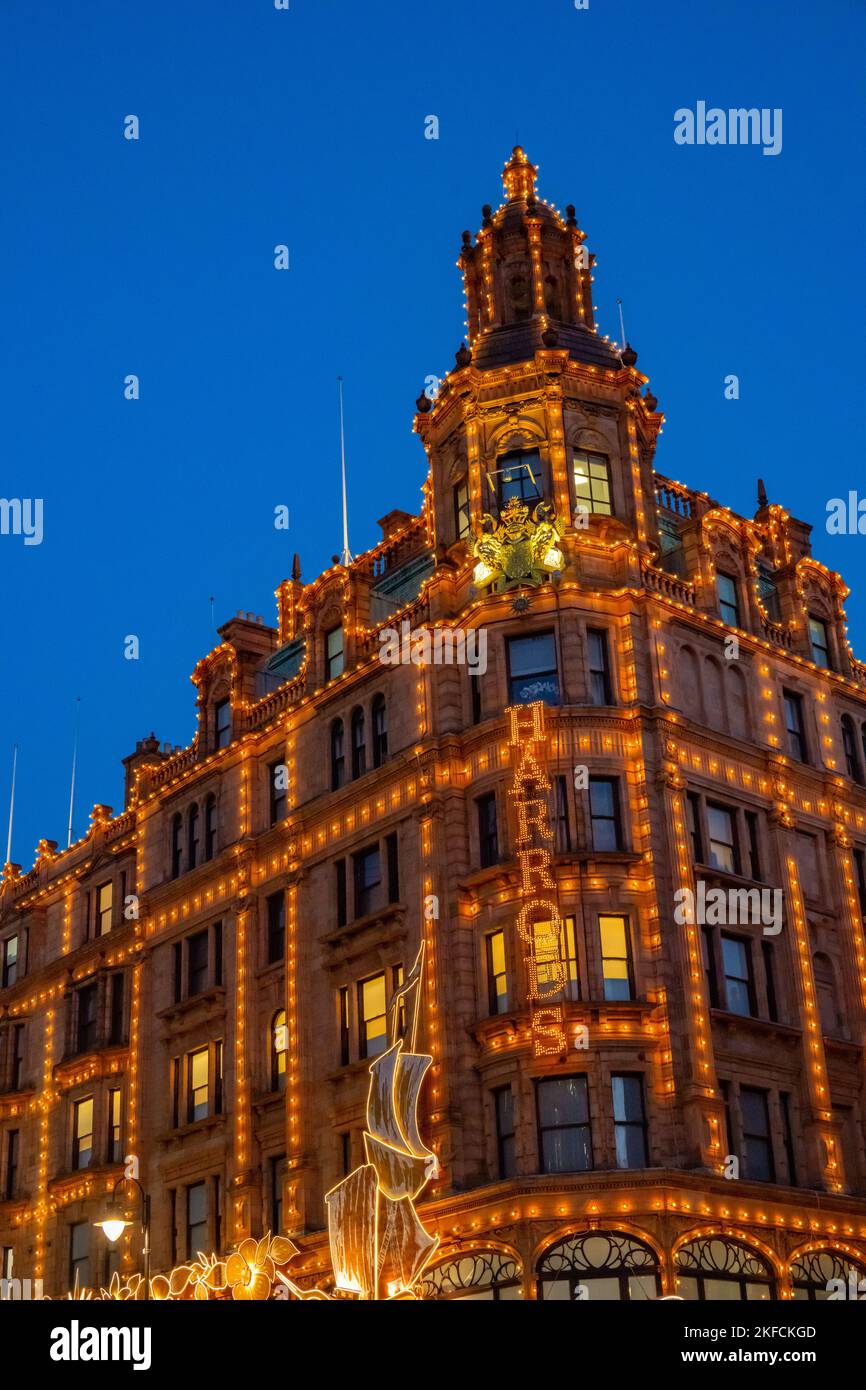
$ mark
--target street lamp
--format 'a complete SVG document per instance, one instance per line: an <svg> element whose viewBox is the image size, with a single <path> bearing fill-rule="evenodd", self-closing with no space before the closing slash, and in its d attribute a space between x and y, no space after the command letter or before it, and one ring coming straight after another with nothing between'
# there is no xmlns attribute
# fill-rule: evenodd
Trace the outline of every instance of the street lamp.
<svg viewBox="0 0 866 1390"><path fill-rule="evenodd" d="M145 1288L144 1299L150 1298L150 1198L136 1177L120 1177L114 1187L104 1220L93 1223L102 1229L110 1243L114 1244L128 1227L134 1223L125 1218L123 1205L118 1199L118 1191L124 1184L132 1184L138 1191L141 1200L140 1221L143 1235L144 1277Z"/></svg>

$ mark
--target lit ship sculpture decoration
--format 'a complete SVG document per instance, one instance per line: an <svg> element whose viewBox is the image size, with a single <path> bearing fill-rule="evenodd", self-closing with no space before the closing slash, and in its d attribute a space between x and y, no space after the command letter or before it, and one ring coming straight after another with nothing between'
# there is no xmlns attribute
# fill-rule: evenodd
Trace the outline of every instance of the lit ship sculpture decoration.
<svg viewBox="0 0 866 1390"><path fill-rule="evenodd" d="M421 1087L433 1057L415 1051L423 975L424 943L411 970L388 1004L387 1049L371 1063L365 1141L367 1162L325 1195L335 1291L299 1286L290 1269L300 1250L289 1238L268 1232L261 1240L246 1239L227 1257L199 1254L197 1258L145 1283L141 1275L113 1276L108 1289L80 1289L77 1279L66 1299L135 1300L147 1297L160 1301L212 1300L263 1301L271 1299L396 1301L419 1298L417 1284L441 1240L423 1227L414 1205L429 1182L440 1174L437 1156L425 1146L418 1129L418 1105Z"/></svg>
<svg viewBox="0 0 866 1390"><path fill-rule="evenodd" d="M485 513L482 519L480 531L474 534L472 548L476 563L473 574L474 585L480 590L504 590L526 586L535 587L564 568L564 559L560 543L561 532L552 507L546 502L539 502L530 516L529 505L513 496L502 511L498 522L490 513Z"/></svg>
<svg viewBox="0 0 866 1390"><path fill-rule="evenodd" d="M388 1047L371 1065L364 1140L367 1161L326 1194L330 1248L336 1296L353 1296L359 1300L413 1299L421 1274L439 1246L439 1237L428 1232L420 1221L414 1206L426 1185L439 1174L438 1158L424 1143L418 1129L418 1104L421 1087L433 1057L415 1051L420 1005L424 955L423 943L413 968L388 1005Z"/></svg>

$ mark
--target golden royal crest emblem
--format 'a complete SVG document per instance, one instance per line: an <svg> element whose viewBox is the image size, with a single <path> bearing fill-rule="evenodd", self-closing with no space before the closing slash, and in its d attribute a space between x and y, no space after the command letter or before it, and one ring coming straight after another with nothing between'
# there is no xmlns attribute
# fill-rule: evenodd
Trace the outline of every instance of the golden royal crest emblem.
<svg viewBox="0 0 866 1390"><path fill-rule="evenodd" d="M551 506L542 502L536 506L531 516L527 504L513 496L503 510L498 522L487 512L482 519L481 531L473 538L473 553L477 561L473 575L476 586L482 589L492 586L508 588L523 584L536 585L563 568L564 559L560 545L560 531Z"/></svg>

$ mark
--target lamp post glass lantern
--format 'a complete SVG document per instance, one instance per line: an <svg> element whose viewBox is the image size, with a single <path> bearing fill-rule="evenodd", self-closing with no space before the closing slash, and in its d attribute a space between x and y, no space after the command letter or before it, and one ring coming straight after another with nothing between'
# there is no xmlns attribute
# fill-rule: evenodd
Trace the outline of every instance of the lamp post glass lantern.
<svg viewBox="0 0 866 1390"><path fill-rule="evenodd" d="M140 1216L143 1238L144 1276L144 1299L150 1298L150 1198L137 1179L124 1177L116 1183L104 1218L95 1224L102 1229L111 1244L116 1243L126 1229L134 1223L125 1217L122 1203L117 1199L118 1190L125 1184L132 1184L138 1191L141 1203Z"/></svg>

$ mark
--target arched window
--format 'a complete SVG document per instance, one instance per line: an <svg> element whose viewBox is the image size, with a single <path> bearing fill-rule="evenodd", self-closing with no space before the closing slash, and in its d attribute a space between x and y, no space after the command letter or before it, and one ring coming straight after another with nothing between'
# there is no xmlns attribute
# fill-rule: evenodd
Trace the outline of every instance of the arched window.
<svg viewBox="0 0 866 1390"><path fill-rule="evenodd" d="M735 737L748 738L750 725L747 687L744 676L734 663L728 663L726 677L729 720L729 732Z"/></svg>
<svg viewBox="0 0 866 1390"><path fill-rule="evenodd" d="M819 952L813 956L813 967L822 1031L827 1037L841 1037L842 1030L838 1002L838 995L834 967L831 959L826 954Z"/></svg>
<svg viewBox="0 0 866 1390"><path fill-rule="evenodd" d="M183 853L182 840L183 823L182 816L179 812L172 817L171 852L171 870L172 878L177 878L182 873L182 857Z"/></svg>
<svg viewBox="0 0 866 1390"><path fill-rule="evenodd" d="M691 647L682 647L676 667L679 705L685 715L699 722L703 722L703 710L701 694L701 682L700 669L697 656Z"/></svg>
<svg viewBox="0 0 866 1390"><path fill-rule="evenodd" d="M216 849L216 838L217 820L216 797L212 792L205 800L205 831L204 854L205 861L209 861L214 857Z"/></svg>
<svg viewBox="0 0 866 1390"><path fill-rule="evenodd" d="M197 803L193 801L188 812L188 855L187 866L190 870L195 867L198 862L199 846L199 808Z"/></svg>
<svg viewBox="0 0 866 1390"><path fill-rule="evenodd" d="M288 1042L286 1018L286 1013L284 1009L279 1009L272 1019L270 1035L271 1079L271 1091L282 1092L286 1087Z"/></svg>
<svg viewBox="0 0 866 1390"><path fill-rule="evenodd" d="M841 718L841 727L843 747L848 776L857 783L862 783L862 775L860 761L858 754L854 722L849 715L843 714Z"/></svg>
<svg viewBox="0 0 866 1390"><path fill-rule="evenodd" d="M836 1299L861 1299L860 1282L866 1278L866 1267L856 1263L834 1251L820 1250L801 1253L792 1260L790 1268L794 1300L822 1301L832 1297Z"/></svg>
<svg viewBox="0 0 866 1390"><path fill-rule="evenodd" d="M727 718L722 678L722 669L714 657L707 655L704 659L704 702L708 724L713 728L727 733Z"/></svg>
<svg viewBox="0 0 866 1390"><path fill-rule="evenodd" d="M372 704L373 763L374 767L381 767L388 757L388 740L386 704L384 694L378 693L374 698Z"/></svg>
<svg viewBox="0 0 866 1390"><path fill-rule="evenodd" d="M572 1235L547 1249L538 1264L537 1295L539 1299L567 1301L635 1301L655 1299L661 1291L657 1257L649 1246L629 1234L613 1231Z"/></svg>
<svg viewBox="0 0 866 1390"><path fill-rule="evenodd" d="M366 772L366 752L364 712L359 706L351 714L351 742L352 776L353 780L358 778Z"/></svg>
<svg viewBox="0 0 866 1390"><path fill-rule="evenodd" d="M677 1294L684 1299L701 1301L722 1300L760 1301L774 1299L776 1295L772 1271L760 1254L736 1242L720 1236L691 1240L678 1251L675 1260Z"/></svg>
<svg viewBox="0 0 866 1390"><path fill-rule="evenodd" d="M475 1251L449 1260L424 1273L421 1284L421 1295L424 1300L510 1301L522 1299L521 1274L520 1266L512 1256L495 1251Z"/></svg>
<svg viewBox="0 0 866 1390"><path fill-rule="evenodd" d="M344 728L342 719L336 719L331 726L331 790L337 790L344 785L345 776Z"/></svg>

